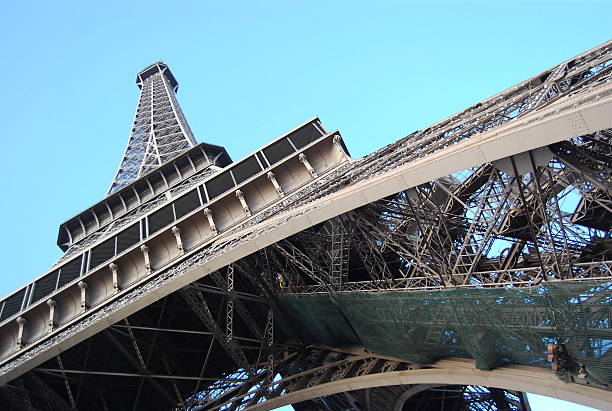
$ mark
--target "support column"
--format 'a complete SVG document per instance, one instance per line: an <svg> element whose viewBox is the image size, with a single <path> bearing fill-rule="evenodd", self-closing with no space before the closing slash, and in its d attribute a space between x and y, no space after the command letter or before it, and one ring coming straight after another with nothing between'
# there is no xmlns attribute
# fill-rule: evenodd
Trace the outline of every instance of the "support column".
<svg viewBox="0 0 612 411"><path fill-rule="evenodd" d="M341 144L342 139L340 135L338 134L334 136L332 140L333 146L338 153L340 157L341 158L345 158L347 155Z"/></svg>
<svg viewBox="0 0 612 411"><path fill-rule="evenodd" d="M49 298L46 302L49 308L49 313L48 324L50 331L54 330L56 326L55 317L55 308L57 304L55 300Z"/></svg>
<svg viewBox="0 0 612 411"><path fill-rule="evenodd" d="M18 325L18 331L16 345L17 350L21 349L22 348L26 345L23 339L24 333L24 327L26 323L26 319L25 318L20 316L16 320L16 321Z"/></svg>
<svg viewBox="0 0 612 411"><path fill-rule="evenodd" d="M110 263L108 267L110 270L112 274L112 283L113 289L115 294L119 292L120 290L120 286L118 280L118 268L117 264L114 263Z"/></svg>
<svg viewBox="0 0 612 411"><path fill-rule="evenodd" d="M217 235L219 233L218 232L213 219L212 212L209 208L205 208L203 211L205 216L207 217L211 231L212 231L213 235Z"/></svg>
<svg viewBox="0 0 612 411"><path fill-rule="evenodd" d="M142 244L140 248L142 253L143 253L145 263L145 267L147 271L148 275L152 273L152 269L150 259L149 248L146 244Z"/></svg>
<svg viewBox="0 0 612 411"><path fill-rule="evenodd" d="M335 147L339 149L343 152L340 142L341 142L341 138L340 135L334 135L332 141Z"/></svg>
<svg viewBox="0 0 612 411"><path fill-rule="evenodd" d="M180 227L176 226L172 226L172 232L174 235L176 239L177 244L177 248L183 255L185 252L181 236L181 231Z"/></svg>
<svg viewBox="0 0 612 411"><path fill-rule="evenodd" d="M312 178L316 178L318 176L316 171L315 170L311 165L303 152L298 157L299 161L303 163L307 170L310 174Z"/></svg>
<svg viewBox="0 0 612 411"><path fill-rule="evenodd" d="M89 308L88 300L87 291L88 284L87 283L83 281L79 281L78 284L79 289L80 287L80 303L81 311L84 312Z"/></svg>
<svg viewBox="0 0 612 411"><path fill-rule="evenodd" d="M267 347L267 362L266 366L267 368L268 374L266 378L266 383L271 384L274 379L274 357L273 352L274 334L273 325L274 327L273 313L273 309L269 308L267 316L267 320L265 329L264 333Z"/></svg>
<svg viewBox="0 0 612 411"><path fill-rule="evenodd" d="M271 171L267 173L267 177L268 179L273 185L276 191L280 198L284 197L285 195L280 185L277 181L273 172L271 172Z"/></svg>
<svg viewBox="0 0 612 411"><path fill-rule="evenodd" d="M236 196L239 200L241 204L246 217L250 217L252 214L244 197L244 195L242 191L238 189L235 193Z"/></svg>
<svg viewBox="0 0 612 411"><path fill-rule="evenodd" d="M227 270L227 287L228 295L226 317L226 336L228 341L233 340L233 312L234 302L232 296L234 285L234 270L233 265L230 265Z"/></svg>

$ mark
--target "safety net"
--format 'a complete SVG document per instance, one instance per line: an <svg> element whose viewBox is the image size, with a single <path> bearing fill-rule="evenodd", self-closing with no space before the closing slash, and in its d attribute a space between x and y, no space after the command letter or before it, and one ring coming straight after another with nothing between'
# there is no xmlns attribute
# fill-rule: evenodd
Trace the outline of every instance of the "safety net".
<svg viewBox="0 0 612 411"><path fill-rule="evenodd" d="M557 375L566 379L571 375L585 378L587 382L605 385L612 385L612 333L610 329L610 309L612 282L551 282L532 287L482 288L453 288L431 291L392 291L289 295L278 295L278 304L297 326L305 342L333 346L360 345L370 352L394 356L417 364L430 364L443 357L460 357L473 358L478 369L488 370L509 363L551 368L552 363L547 358L548 343L562 344L565 354Z"/></svg>

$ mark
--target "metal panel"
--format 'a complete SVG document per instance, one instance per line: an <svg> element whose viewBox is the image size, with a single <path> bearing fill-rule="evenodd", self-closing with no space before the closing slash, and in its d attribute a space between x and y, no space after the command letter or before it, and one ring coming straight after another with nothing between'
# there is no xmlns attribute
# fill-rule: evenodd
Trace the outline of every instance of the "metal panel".
<svg viewBox="0 0 612 411"><path fill-rule="evenodd" d="M232 177L229 171L227 171L215 177L209 181L205 183L208 193L211 199L215 198L234 187L234 182Z"/></svg>
<svg viewBox="0 0 612 411"><path fill-rule="evenodd" d="M32 302L35 302L43 298L51 293L55 290L58 277L59 273L59 270L56 270L51 273L47 275L36 281L32 298Z"/></svg>
<svg viewBox="0 0 612 411"><path fill-rule="evenodd" d="M282 139L278 141L263 149L263 152L270 164L274 164L291 155L295 151L287 139Z"/></svg>
<svg viewBox="0 0 612 411"><path fill-rule="evenodd" d="M81 272L82 259L82 255L63 265L60 269L60 275L59 279L58 288L60 288L70 282L79 277Z"/></svg>
<svg viewBox="0 0 612 411"><path fill-rule="evenodd" d="M237 184L239 184L244 181L248 179L262 170L255 156L252 156L233 166L232 171Z"/></svg>
<svg viewBox="0 0 612 411"><path fill-rule="evenodd" d="M137 222L124 231L117 235L117 255L140 241L140 224Z"/></svg>
<svg viewBox="0 0 612 411"><path fill-rule="evenodd" d="M313 122L297 130L289 135L288 137L295 146L295 147L299 149L311 143L321 136L323 134L314 126Z"/></svg>
<svg viewBox="0 0 612 411"><path fill-rule="evenodd" d="M0 321L10 317L20 311L24 296L25 296L26 288L23 288L16 293L7 298L5 301L4 309L0 317Z"/></svg>
<svg viewBox="0 0 612 411"><path fill-rule="evenodd" d="M89 268L91 269L99 265L113 257L115 254L115 237L111 237L111 238L105 241L91 250L90 264Z"/></svg>
<svg viewBox="0 0 612 411"><path fill-rule="evenodd" d="M175 211L176 219L178 219L199 207L201 205L197 190L192 190L191 192L181 197L174 202Z"/></svg>
<svg viewBox="0 0 612 411"><path fill-rule="evenodd" d="M174 221L173 205L169 204L158 211L152 214L148 217L149 231L149 235L151 235L169 224Z"/></svg>

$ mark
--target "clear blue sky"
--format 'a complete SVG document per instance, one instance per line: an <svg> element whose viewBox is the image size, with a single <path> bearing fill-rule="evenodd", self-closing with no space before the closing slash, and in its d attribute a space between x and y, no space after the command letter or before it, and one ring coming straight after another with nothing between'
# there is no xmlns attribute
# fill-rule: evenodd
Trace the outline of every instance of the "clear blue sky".
<svg viewBox="0 0 612 411"><path fill-rule="evenodd" d="M224 145L235 160L314 115L319 115L327 129L340 129L353 155L357 157L463 108L610 38L611 1L593 1L435 2L413 3L406 1L371 2L349 1L216 1L170 2L140 1L70 2L23 1L5 2L0 15L1 75L0 130L4 156L0 163L3 197L0 207L5 234L0 237L0 296L44 272L61 254L55 244L58 224L104 197L126 144L138 95L134 77L139 70L160 58L170 65L180 84L178 99L198 140Z"/></svg>

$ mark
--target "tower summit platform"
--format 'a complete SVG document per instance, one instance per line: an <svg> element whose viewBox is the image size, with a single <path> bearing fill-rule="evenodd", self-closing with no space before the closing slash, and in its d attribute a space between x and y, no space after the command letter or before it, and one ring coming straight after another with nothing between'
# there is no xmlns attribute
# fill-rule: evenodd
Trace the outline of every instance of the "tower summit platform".
<svg viewBox="0 0 612 411"><path fill-rule="evenodd" d="M142 86L146 79L154 75L161 73L167 78L175 93L178 91L178 82L169 68L161 59L145 68L137 74L136 83L141 90Z"/></svg>

